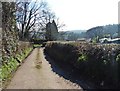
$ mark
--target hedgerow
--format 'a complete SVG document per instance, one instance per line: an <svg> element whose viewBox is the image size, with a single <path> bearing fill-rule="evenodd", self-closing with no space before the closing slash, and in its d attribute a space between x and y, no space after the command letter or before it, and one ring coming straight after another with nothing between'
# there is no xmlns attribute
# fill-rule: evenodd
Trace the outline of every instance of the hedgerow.
<svg viewBox="0 0 120 91"><path fill-rule="evenodd" d="M105 86L112 88L119 88L120 84L120 45L114 44L98 44L80 43L65 43L67 44L59 43L47 43L45 48L45 52L56 62L61 63L64 65L64 63L69 63L75 67L75 68L79 69L79 75L82 76L83 76L89 80L94 82L97 85L103 87L107 87Z"/></svg>

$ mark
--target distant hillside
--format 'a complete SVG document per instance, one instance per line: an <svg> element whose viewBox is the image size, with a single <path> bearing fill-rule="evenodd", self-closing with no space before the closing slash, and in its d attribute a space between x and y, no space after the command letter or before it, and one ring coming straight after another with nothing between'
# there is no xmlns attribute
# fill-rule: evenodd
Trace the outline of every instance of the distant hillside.
<svg viewBox="0 0 120 91"><path fill-rule="evenodd" d="M71 32L79 34L83 32L86 32L86 30L69 30L69 32Z"/></svg>
<svg viewBox="0 0 120 91"><path fill-rule="evenodd" d="M57 39L64 40L76 40L80 38L85 38L86 36L86 31L84 30L72 30L68 31L60 31L59 34L59 38Z"/></svg>
<svg viewBox="0 0 120 91"><path fill-rule="evenodd" d="M118 36L118 24L114 24L112 25L100 26L94 27L88 30L87 29L86 35L87 33L87 37L92 38L99 36L100 38L105 37L113 37L113 38Z"/></svg>
<svg viewBox="0 0 120 91"><path fill-rule="evenodd" d="M110 24L112 25L108 24L110 25L101 26L97 26L92 28L88 30L72 30L59 32L59 36L61 40L62 38L66 40L76 40L80 38L96 38L97 37L102 38L106 37L111 38L109 37L114 38L118 37L118 31L119 27L118 29L118 24L112 24L114 25Z"/></svg>

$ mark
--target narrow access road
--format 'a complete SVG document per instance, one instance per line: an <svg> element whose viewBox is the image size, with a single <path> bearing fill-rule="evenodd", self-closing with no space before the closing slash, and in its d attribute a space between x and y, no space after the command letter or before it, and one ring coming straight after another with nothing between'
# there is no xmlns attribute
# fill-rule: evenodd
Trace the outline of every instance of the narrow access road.
<svg viewBox="0 0 120 91"><path fill-rule="evenodd" d="M82 91L82 88L78 85L69 81L69 80L64 79L66 78L61 77L57 74L53 72L51 66L45 58L45 56L43 52L43 48L35 48L31 54L26 58L24 63L20 66L14 75L14 76L9 84L6 89L81 89Z"/></svg>

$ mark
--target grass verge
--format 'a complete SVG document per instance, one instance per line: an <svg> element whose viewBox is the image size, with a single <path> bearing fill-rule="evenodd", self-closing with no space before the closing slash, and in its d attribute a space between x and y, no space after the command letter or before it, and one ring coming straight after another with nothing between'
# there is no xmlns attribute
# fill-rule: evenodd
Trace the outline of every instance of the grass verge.
<svg viewBox="0 0 120 91"><path fill-rule="evenodd" d="M2 85L2 87L0 87L0 88L4 89L8 84L13 76L18 67L22 64L24 59L30 54L33 48L30 47L30 48L25 49L24 51L18 54L17 53L15 57L10 57L10 58L7 63L4 63L0 68L0 73L1 73L0 77Z"/></svg>

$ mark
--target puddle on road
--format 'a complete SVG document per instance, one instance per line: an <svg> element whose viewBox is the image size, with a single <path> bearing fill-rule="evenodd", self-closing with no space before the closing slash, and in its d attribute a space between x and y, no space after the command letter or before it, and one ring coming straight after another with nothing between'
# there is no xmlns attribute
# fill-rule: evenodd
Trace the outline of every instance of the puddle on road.
<svg viewBox="0 0 120 91"><path fill-rule="evenodd" d="M37 48L37 54L36 55L35 66L38 70L39 69L42 67L42 61L40 59L40 50L41 49Z"/></svg>

